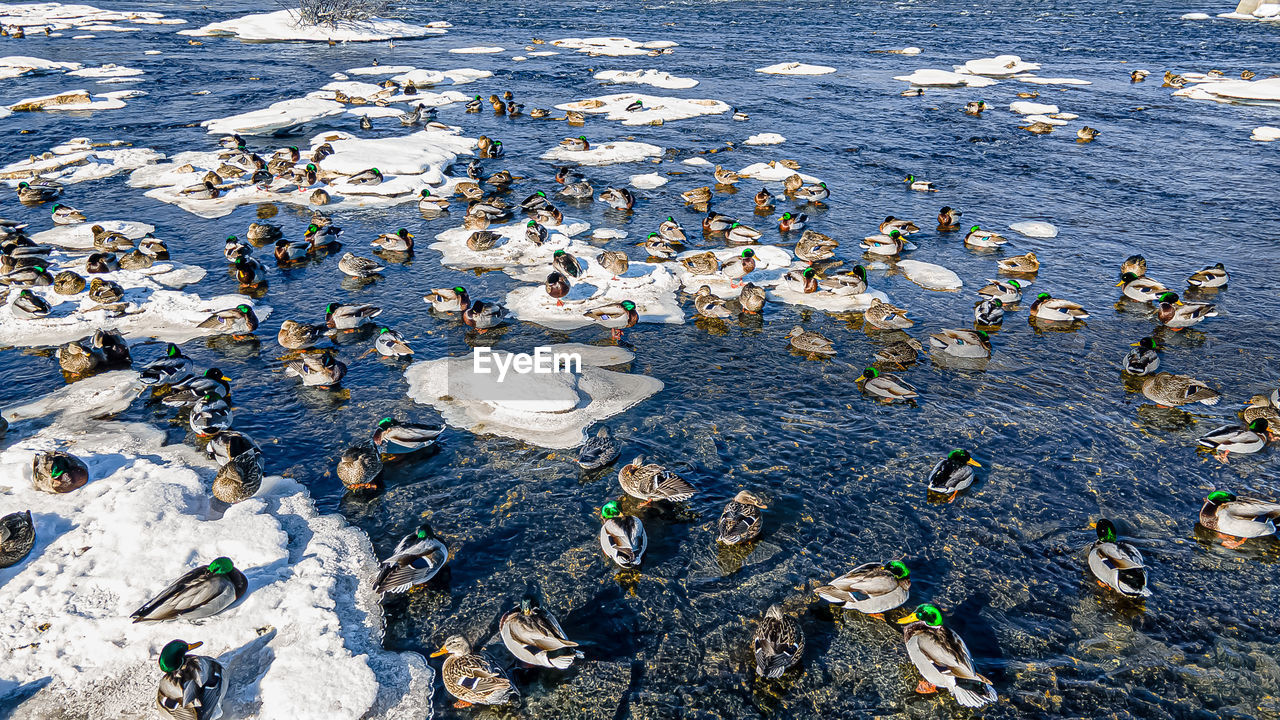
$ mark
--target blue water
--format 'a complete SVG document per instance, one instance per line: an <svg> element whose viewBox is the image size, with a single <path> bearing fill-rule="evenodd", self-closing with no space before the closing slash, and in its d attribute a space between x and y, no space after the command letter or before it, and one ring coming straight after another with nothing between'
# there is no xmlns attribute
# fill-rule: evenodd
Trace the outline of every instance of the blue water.
<svg viewBox="0 0 1280 720"><path fill-rule="evenodd" d="M0 44L4 53L146 69L145 89L125 110L82 114L20 114L0 120L6 163L76 136L123 140L169 153L213 147L199 123L316 90L334 72L372 63L493 69L495 77L459 89L484 95L510 89L531 108L624 91L721 99L751 114L745 125L720 115L633 129L597 118L572 131L559 123L442 108L441 120L505 141L507 157L484 165L527 177L510 191L515 200L552 182L541 153L569 133L599 142L630 137L670 149L666 161L587 169L597 189L642 172L673 172L670 185L646 192L625 221L592 207L573 213L631 236L609 246L627 250L670 213L692 228L700 219L677 196L711 177L678 161L703 153L729 167L788 157L832 187L828 210L810 213L812 227L841 240L840 258L858 261L857 242L890 213L921 225L911 257L954 269L966 283L961 292L927 292L899 275L873 271L870 281L918 321L912 335L971 324L974 295L1001 257L1034 251L1043 263L1034 289L1081 302L1093 316L1073 333L1037 331L1023 310L1008 314L986 372L947 370L925 361L903 374L923 395L918 408L876 406L853 383L879 346L857 316L770 304L762 322L637 326L626 335L637 356L630 370L662 379L664 391L611 421L627 450L676 467L702 491L682 507L644 510L651 544L640 575L619 575L598 550L596 509L621 495L613 472L584 477L566 454L451 428L434 454L387 470L387 491L373 500L347 498L332 471L340 451L384 416L432 417L405 396L404 364L362 356L364 345L340 350L350 369L342 392L307 391L283 375L275 333L284 318L317 322L327 301L376 303L425 359L468 351L461 325L426 313L425 290L465 282L474 297L501 297L516 284L502 273L464 274L442 268L428 249L358 291L345 288L334 258L270 275L266 302L276 309L253 343L194 340L183 351L235 378L236 426L267 447L267 469L305 481L323 510L343 513L384 555L419 517L428 517L453 551L449 572L428 591L387 603L388 647L430 651L455 631L483 641L526 590L538 591L588 657L570 674L518 672L526 700L510 717L946 717L968 714L944 696L920 696L896 626L823 606L810 589L862 562L902 558L912 567L913 598L941 606L1003 698L984 717L1274 718L1280 715L1275 599L1277 542L1257 540L1231 552L1193 529L1202 498L1217 486L1276 497L1272 451L1222 464L1195 449L1195 439L1278 382L1274 265L1280 258L1279 147L1246 139L1254 126L1280 123L1280 109L1184 101L1158 85L1163 70L1280 73L1280 25L1176 19L1185 12L1233 9L1192 3L796 3L726 2L485 4L442 1L399 8L403 20L453 22L447 36L368 45L252 44L212 37L195 47L166 27L84 41L37 37ZM1224 391L1221 405L1169 412L1149 406L1117 369L1125 350L1155 326L1147 311L1118 301L1118 263L1134 252L1147 256L1150 275L1181 291L1190 272L1221 261L1233 275L1216 299L1220 315L1184 334L1160 333L1164 369L1193 375ZM244 231L259 207L209 221L141 196L120 177L70 187L65 200L93 217L151 222L179 260L208 267L201 295L236 292L221 255L223 237ZM981 90L934 90L906 99L895 76L1007 52L1043 64L1039 75L1090 79L1089 87L1035 86L1008 80ZM1143 608L1099 591L1082 568L1092 521L1108 515L1147 555L1154 593ZM749 647L754 620L774 601L798 616L809 641L801 672L771 685L754 680ZM597 59L573 52L513 64L530 40L597 35L678 41L673 55ZM1025 218L1053 222L1056 239L1014 238L1001 253L978 253L931 229L942 204L993 230ZM65 383L51 351L0 351L0 406L27 401ZM770 500L763 539L747 554L716 550L713 527L724 502L743 487ZM428 239L458 219L423 220L412 206L338 215L349 248L368 256L367 240L401 225ZM980 482L949 506L926 503L924 475L951 447L968 447L985 467ZM1081 118L1046 137L1022 132L1007 104L1029 90ZM701 81L692 91L600 87L593 70L655 68ZM511 351L559 341L608 342L598 327L565 333L514 323L496 342ZM198 25L262 9L255 4L134 3ZM840 352L820 363L787 352L785 334L796 323L830 336ZM2 82L6 102L93 83L44 76ZM752 69L791 59L839 68L822 77L763 76ZM749 219L757 182L744 181L738 194L716 197L715 209ZM170 426L175 443L186 433L171 411L139 402L124 416ZM25 208L6 192L2 214L47 227L46 208ZM282 206L273 221L300 236L307 212ZM940 194L911 193L901 180L909 172L939 184ZM759 131L785 135L783 146L752 148L739 143ZM447 48L500 44L498 55L452 55ZM1091 145L1073 142L1081 123L1102 131ZM992 106L980 119L958 111L977 98ZM439 706L439 717L502 714ZM250 141L263 153L302 137ZM875 52L909 45L925 50L916 58ZM776 220L750 219L776 243ZM1147 83L1129 83L1132 68L1152 70ZM382 120L372 136L402 133Z"/></svg>

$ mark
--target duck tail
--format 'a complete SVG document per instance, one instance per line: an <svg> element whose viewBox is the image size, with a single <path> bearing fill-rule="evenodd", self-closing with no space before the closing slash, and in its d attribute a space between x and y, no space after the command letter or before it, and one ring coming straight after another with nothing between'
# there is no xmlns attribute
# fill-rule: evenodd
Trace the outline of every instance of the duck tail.
<svg viewBox="0 0 1280 720"><path fill-rule="evenodd" d="M979 676L979 680L958 680L952 692L958 704L965 707L981 707L994 702L998 699L994 688Z"/></svg>

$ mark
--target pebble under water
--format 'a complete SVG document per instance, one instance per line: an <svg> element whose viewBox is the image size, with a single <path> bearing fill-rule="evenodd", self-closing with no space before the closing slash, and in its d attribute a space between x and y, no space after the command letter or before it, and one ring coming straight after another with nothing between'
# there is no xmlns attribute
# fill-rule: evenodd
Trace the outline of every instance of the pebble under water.
<svg viewBox="0 0 1280 720"><path fill-rule="evenodd" d="M1280 25L1177 19L1186 11L1227 12L1231 6L1082 1L1047 9L1016 2L699 2L481 4L444 0L397 9L405 22L452 21L449 34L393 44L252 44L214 37L195 47L166 27L76 41L69 38L5 40L4 53L146 69L145 96L97 113L19 113L0 120L8 163L74 137L126 141L168 154L216 146L198 122L262 107L321 87L332 73L370 64L493 70L494 77L455 89L484 96L508 89L533 108L621 91L722 100L751 115L743 124L724 114L634 128L593 116L583 127L441 107L441 121L504 141L507 157L482 163L521 176L509 199L553 186L554 166L537 158L564 137L585 134L593 143L632 137L667 149L662 161L584 168L597 190L652 171L669 178L623 217L597 203L565 212L628 235L605 245L643 260L635 244L673 214L700 246L699 216L678 194L711 182L710 169L680 162L698 156L731 168L787 157L832 188L826 210L807 209L811 227L841 241L838 258L861 263L857 242L891 214L922 226L907 257L950 267L965 281L959 292L926 291L895 272L871 271L870 283L916 319L913 337L972 324L972 303L999 258L1034 251L1042 264L1033 289L1080 302L1092 317L1068 333L1029 324L1026 307L1007 313L987 368L969 372L922 361L900 375L921 391L918 407L877 405L854 384L884 339L864 331L861 314L834 314L771 302L756 320L694 321L692 297L683 293L686 325L640 324L625 333L634 371L661 379L664 390L608 422L625 446L620 464L585 475L565 452L449 428L435 451L386 469L386 491L372 499L347 496L333 471L340 452L387 415L428 421L435 413L405 396L404 363L365 354L367 344L339 350L350 369L340 392L305 389L283 374L275 333L284 319L319 322L326 302L375 303L424 360L465 353L476 343L519 352L554 342L612 343L599 326L564 333L517 321L484 336L429 311L420 297L431 288L465 284L473 297L502 298L517 283L502 273L463 273L443 268L426 244L463 215L424 220L413 205L338 214L348 250L370 257L369 239L403 225L419 236L417 255L362 287L343 282L335 256L283 271L268 262L271 315L252 341L198 339L182 345L198 367L217 366L233 379L236 426L264 446L267 470L305 481L319 506L366 530L380 557L424 517L451 547L451 562L426 590L386 601L387 647L429 653L459 632L507 663L496 620L533 591L587 655L570 672L515 670L524 698L516 708L455 710L439 692L436 717L689 718L944 717L973 715L944 693L920 696L897 624L830 607L811 590L861 563L901 558L912 568L912 600L940 606L1002 698L979 713L988 718L1280 718L1275 585L1280 545L1273 537L1230 551L1194 524L1204 496L1217 487L1276 498L1274 450L1221 463L1196 447L1196 439L1279 382L1275 271L1280 258L1279 145L1247 140L1252 127L1280 124L1279 109L1171 98L1162 71L1280 74ZM1130 344L1156 330L1149 307L1119 300L1118 265L1135 252L1147 256L1150 274L1181 293L1191 272L1222 261L1232 282L1213 298L1220 315L1184 333L1157 331L1164 369L1197 377L1224 392L1219 406L1157 409L1118 368ZM151 222L176 259L211 270L194 291L206 297L238 290L222 256L223 239L265 215L300 238L309 210L247 206L211 221L144 197L121 177L70 186L64 200L93 217ZM1041 64L1040 76L1088 79L1088 86L1038 86L1007 79L983 89L929 89L913 98L893 76L1006 52ZM1083 565L1093 520L1107 516L1146 556L1154 595L1139 605L1098 588ZM801 668L778 681L756 680L750 646L755 623L772 602L798 618L808 641ZM26 402L65 384L52 348L0 350L0 407ZM690 502L640 508L618 488L617 467L639 454L673 468L700 489ZM598 548L598 509L611 498L644 518L650 542L641 571L619 572ZM606 35L680 43L669 56L607 59L569 51L513 63L532 39ZM769 501L763 537L744 549L715 546L719 510L741 488ZM950 504L929 503L924 480L938 458L963 446L983 464L977 483ZM1023 132L1007 105L1028 90L1081 118L1045 137ZM943 204L1012 239L1003 250L983 253L931 228ZM758 181L744 179L736 193L717 193L711 205L764 231L762 242L794 247L771 219L751 215ZM691 90L601 85L594 72L649 68L700 80ZM248 2L196 9L182 3L130 3L199 25L263 9ZM798 324L834 339L838 354L822 362L788 351L785 333ZM1 81L6 101L78 87L83 79L46 76ZM122 417L170 427L174 443L192 439L171 409L139 400ZM829 76L762 75L753 69L792 60L837 67ZM6 191L2 215L48 228L47 206L23 207ZM364 133L344 114L326 126L382 138L405 133L393 117ZM1006 228L1028 218L1055 224L1057 238L1027 238ZM314 126L293 137L247 139L261 154L311 137ZM901 180L910 173L937 183L940 193L910 192ZM779 132L783 145L743 146L748 134ZM505 53L460 56L448 48L501 45ZM1081 123L1101 130L1094 143L1074 142ZM975 119L959 108L981 98L991 108ZM162 344L134 346L135 360L158 356ZM1151 70L1147 83L1129 83L1134 68ZM882 51L917 45L917 57Z"/></svg>

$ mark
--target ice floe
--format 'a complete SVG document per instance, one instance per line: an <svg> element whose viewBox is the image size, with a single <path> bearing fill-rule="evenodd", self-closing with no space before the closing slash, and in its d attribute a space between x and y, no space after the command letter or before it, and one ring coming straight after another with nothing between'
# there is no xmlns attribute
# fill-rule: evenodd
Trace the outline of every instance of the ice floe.
<svg viewBox="0 0 1280 720"><path fill-rule="evenodd" d="M449 53L460 54L491 54L503 52L505 48L494 46L476 46L472 47L455 48L448 50Z"/></svg>
<svg viewBox="0 0 1280 720"><path fill-rule="evenodd" d="M0 25L28 28L49 28L52 32L76 28L99 30L120 30L114 23L125 23L143 25L168 25L185 24L185 20L167 17L157 12L105 10L88 5L45 2L41 3L0 4Z"/></svg>
<svg viewBox="0 0 1280 720"><path fill-rule="evenodd" d="M1026 62L1016 55L1000 55L995 57L977 59L968 61L962 65L953 66L954 70L959 73L991 77L1009 77L1021 73L1039 70L1041 66L1036 63Z"/></svg>
<svg viewBox="0 0 1280 720"><path fill-rule="evenodd" d="M279 101L263 109L251 111L224 118L206 120L201 123L210 133L229 134L268 135L290 132L309 122L342 114L346 107L335 101L309 97Z"/></svg>
<svg viewBox="0 0 1280 720"><path fill-rule="evenodd" d="M643 84L666 89L689 89L698 85L700 81L690 78L678 77L665 72L652 69L628 71L608 70L595 73L594 78L601 81L618 84Z"/></svg>
<svg viewBox="0 0 1280 720"><path fill-rule="evenodd" d="M1245 80L1216 80L1205 78L1198 82L1187 76L1188 80L1197 83L1175 91L1173 95L1177 97L1186 97L1191 99L1210 100L1225 103L1272 105L1280 103L1280 78L1267 78L1253 81Z"/></svg>
<svg viewBox="0 0 1280 720"><path fill-rule="evenodd" d="M504 270L518 278L524 269L547 269L544 273L535 272L527 278L532 281L542 282L550 271L553 253L558 250L565 250L579 259L597 256L600 250L588 244L573 242L572 237L586 231L589 226L584 222L567 219L561 225L548 228L549 238L541 245L536 245L525 238L527 222L522 220L502 225L491 225L487 230L500 236L500 242L489 250L477 251L467 247L467 240L474 231L463 227L450 228L437 234L430 248L441 253L440 263L453 269L466 270L484 268Z"/></svg>
<svg viewBox="0 0 1280 720"><path fill-rule="evenodd" d="M260 42L282 41L347 42L363 42L418 38L443 34L445 30L380 18L371 18L359 21L344 21L332 26L300 23L297 10L286 9L267 13L254 14L206 25L200 28L180 31L180 35L199 36L233 36L243 41Z"/></svg>
<svg viewBox="0 0 1280 720"><path fill-rule="evenodd" d="M631 176L630 180L630 184L635 187L643 189L654 189L662 186L668 183L668 179L656 173L650 173L646 174L639 174Z"/></svg>
<svg viewBox="0 0 1280 720"><path fill-rule="evenodd" d="M732 110L729 105L721 101L709 99L691 99L656 96L634 93L621 93L557 105L558 110L577 111L589 114L605 114L607 120L618 120L629 126L647 125L713 114L721 114ZM642 104L641 109L629 111L625 108L639 100Z"/></svg>
<svg viewBox="0 0 1280 720"><path fill-rule="evenodd" d="M918 69L909 75L895 76L894 79L910 83L916 86L941 87L985 87L996 84L996 80L978 75L935 69Z"/></svg>
<svg viewBox="0 0 1280 720"><path fill-rule="evenodd" d="M447 81L454 85L468 84L481 79L492 77L492 71L467 68L459 68L450 70L439 71L422 69L410 69L395 75L390 79L402 85L411 80L418 87L442 84Z"/></svg>
<svg viewBox="0 0 1280 720"><path fill-rule="evenodd" d="M86 90L78 89L37 97L24 99L10 105L8 109L14 112L36 111L57 112L108 110L125 108L126 104L118 93L107 93L92 95Z"/></svg>
<svg viewBox="0 0 1280 720"><path fill-rule="evenodd" d="M1022 82L1041 85L1068 85L1079 86L1092 85L1091 81L1073 78L1044 77L1029 75L1020 75L1015 78Z"/></svg>
<svg viewBox="0 0 1280 720"><path fill-rule="evenodd" d="M711 167L713 164L705 158L698 156L683 159L680 164L696 167Z"/></svg>
<svg viewBox="0 0 1280 720"><path fill-rule="evenodd" d="M781 182L792 175L799 175L804 182L809 183L821 182L820 178L800 172L776 161L753 163L737 171L740 176L752 178L767 182Z"/></svg>
<svg viewBox="0 0 1280 720"><path fill-rule="evenodd" d="M1052 238L1058 236L1058 228L1051 223L1040 221L1029 221L1016 222L1009 225L1010 229L1021 234L1029 237L1044 238Z"/></svg>
<svg viewBox="0 0 1280 720"><path fill-rule="evenodd" d="M163 160L163 155L149 148L122 147L123 142L95 143L86 138L75 138L44 153L10 164L0 169L0 178L12 186L26 178L37 176L57 181L65 185L105 178Z"/></svg>
<svg viewBox="0 0 1280 720"><path fill-rule="evenodd" d="M136 392L136 373L121 371L86 378L45 398L59 401L5 411L14 423L8 437L23 436L0 454L0 477L10 506L32 511L37 544L26 560L0 572L7 599L0 609L0 641L8 648L24 648L7 658L0 695L19 687L36 688L16 712L23 717L101 717L106 707L126 708L135 717L154 706L157 680L156 657L165 643L177 637L205 642L199 653L219 658L230 686L222 705L225 717L328 717L354 720L365 717L430 717L434 674L420 654L390 652L382 648L383 614L371 583L378 565L368 538L337 515L320 515L304 485L288 478L267 476L255 497L225 509L216 507L209 490L217 469L190 447L165 445L165 432L146 425L99 420ZM248 592L236 605L198 623L131 623L129 614L182 574L219 556L229 557L248 576ZM56 448L72 453L88 465L91 482L70 494L37 492L27 477L33 454Z"/></svg>
<svg viewBox="0 0 1280 720"><path fill-rule="evenodd" d="M631 141L617 141L599 144L592 144L588 150L578 151L558 146L553 147L544 153L541 158L548 161L570 163L587 166L596 166L629 162L638 162L651 158L659 157L664 153L660 147L646 143Z"/></svg>
<svg viewBox="0 0 1280 720"><path fill-rule="evenodd" d="M49 245L66 250L92 252L94 248L92 226L99 225L109 231L119 233L134 241L156 230L155 226L135 221L101 220L94 219L92 222L80 223L72 225L58 225L32 235L31 239L38 244Z"/></svg>
<svg viewBox="0 0 1280 720"><path fill-rule="evenodd" d="M66 74L79 77L94 78L117 78L138 76L144 74L143 70L112 64L108 64L98 67L90 67L73 70Z"/></svg>
<svg viewBox="0 0 1280 720"><path fill-rule="evenodd" d="M748 137L743 144L756 146L761 145L774 145L784 143L786 138L779 134L775 133L760 133Z"/></svg>
<svg viewBox="0 0 1280 720"><path fill-rule="evenodd" d="M1280 140L1280 127L1266 126L1260 126L1253 129L1250 139L1252 140L1266 142Z"/></svg>
<svg viewBox="0 0 1280 720"><path fill-rule="evenodd" d="M447 424L479 434L491 434L514 438L538 446L556 449L576 447L586 440L585 429L628 409L663 389L663 382L653 377L603 369L630 363L635 356L625 349L572 343L548 346L546 352L577 355L581 360L580 367L570 366L570 371L549 373L507 373L500 383L498 372L477 371L477 352L488 353L488 348L481 348L468 355L414 363L405 371L409 398L438 410ZM496 367L497 361L509 362L510 352L495 349L480 370Z"/></svg>
<svg viewBox="0 0 1280 720"><path fill-rule="evenodd" d="M1186 20L1206 20L1210 19L1210 14L1199 12L1193 12L1181 15L1179 19Z"/></svg>
<svg viewBox="0 0 1280 720"><path fill-rule="evenodd" d="M1009 107L1012 112L1025 115L1046 115L1058 113L1059 109L1057 105L1038 103L1026 101L1016 101L1011 103Z"/></svg>
<svg viewBox="0 0 1280 720"><path fill-rule="evenodd" d="M67 62L61 62L26 56L8 56L0 58L0 79L6 79L29 75L55 74L78 69L82 67L81 63Z"/></svg>
<svg viewBox="0 0 1280 720"><path fill-rule="evenodd" d="M824 75L836 72L836 68L828 66L806 64L798 62L783 62L754 70L759 73L781 75Z"/></svg>
<svg viewBox="0 0 1280 720"><path fill-rule="evenodd" d="M897 267L908 279L924 288L934 290L953 290L961 288L963 284L958 275L949 269L939 265L909 259L897 261Z"/></svg>
<svg viewBox="0 0 1280 720"><path fill-rule="evenodd" d="M678 45L671 41L659 41L639 42L623 37L590 37L588 38L566 38L550 41L553 46L577 50L595 56L606 56L617 57L626 56L657 55Z"/></svg>

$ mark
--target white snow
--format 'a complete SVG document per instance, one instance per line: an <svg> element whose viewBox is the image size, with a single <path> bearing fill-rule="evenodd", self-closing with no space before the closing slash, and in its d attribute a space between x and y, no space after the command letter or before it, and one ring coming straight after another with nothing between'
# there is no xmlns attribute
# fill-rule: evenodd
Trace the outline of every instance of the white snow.
<svg viewBox="0 0 1280 720"><path fill-rule="evenodd" d="M375 139L360 138L344 133L330 133L318 135L312 139L312 148L329 141L335 152L320 162L319 168L346 174L354 174L375 166L385 175L427 175L425 181L435 186L444 182L443 168L454 162L459 154L468 154L476 145L475 139L433 130L424 130L407 135Z"/></svg>
<svg viewBox="0 0 1280 720"><path fill-rule="evenodd" d="M713 114L721 114L732 110L729 105L721 101L709 99L690 99L647 95L635 93L622 93L557 105L557 109L578 111L589 114L606 114L606 119L621 121L623 125L633 126L646 125L659 121L665 122ZM626 106L639 99L644 107L635 111L626 111Z"/></svg>
<svg viewBox="0 0 1280 720"><path fill-rule="evenodd" d="M1037 114L1023 116L1020 120L1029 124L1036 122L1041 122L1052 125L1060 126L1068 124L1066 120L1056 116L1052 116Z"/></svg>
<svg viewBox="0 0 1280 720"><path fill-rule="evenodd" d="M82 67L80 63L68 62L61 62L26 56L9 56L0 58L0 79L5 79L28 75L53 74L77 69Z"/></svg>
<svg viewBox="0 0 1280 720"><path fill-rule="evenodd" d="M776 133L762 133L749 136L743 144L756 146L761 145L774 145L783 143L787 139L783 136Z"/></svg>
<svg viewBox="0 0 1280 720"><path fill-rule="evenodd" d="M965 86L977 88L996 84L995 80L989 78L971 74L965 74L943 70L933 69L918 69L909 75L901 76L895 76L894 79L910 83L916 86L945 87L958 87Z"/></svg>
<svg viewBox="0 0 1280 720"><path fill-rule="evenodd" d="M77 28L101 30L106 29L117 29L108 24L119 22L143 25L185 24L185 20L168 18L157 12L106 10L87 5L44 2L40 3L0 4L0 26L20 26L32 30L42 31L46 26L55 31Z"/></svg>
<svg viewBox="0 0 1280 720"><path fill-rule="evenodd" d="M1059 109L1057 105L1038 103L1026 101L1016 101L1011 103L1009 107L1012 112L1025 115L1046 115L1058 113Z"/></svg>
<svg viewBox="0 0 1280 720"><path fill-rule="evenodd" d="M1200 12L1193 12L1191 13L1187 13L1181 16L1180 19L1185 20L1206 20L1210 19L1210 15Z"/></svg>
<svg viewBox="0 0 1280 720"><path fill-rule="evenodd" d="M766 163L762 162L751 164L737 171L740 176L752 178L768 182L781 182L792 175L797 173L805 183L814 183L821 182L820 178L791 169L776 161L770 161Z"/></svg>
<svg viewBox="0 0 1280 720"><path fill-rule="evenodd" d="M677 43L670 41L658 41L640 42L621 37L591 37L587 38L565 38L551 41L551 45L558 47L573 49L595 56L609 56L613 57L650 55L677 46Z"/></svg>
<svg viewBox="0 0 1280 720"><path fill-rule="evenodd" d="M105 230L121 233L130 239L135 240L155 231L155 226L134 221L101 220L95 219L93 221L71 225L56 225L49 229L36 233L30 237L34 242L74 251L92 252L94 247L93 243L92 226L101 225Z"/></svg>
<svg viewBox="0 0 1280 720"><path fill-rule="evenodd" d="M783 62L754 70L759 73L781 75L824 75L836 72L836 68L827 66L806 64L798 62Z"/></svg>
<svg viewBox="0 0 1280 720"><path fill-rule="evenodd" d="M801 293L780 284L767 290L767 298L771 301L810 307L828 312L858 312L865 311L875 299L888 302L888 298L883 292L872 290L859 294L843 294L822 290L812 293Z"/></svg>
<svg viewBox="0 0 1280 720"><path fill-rule="evenodd" d="M646 174L639 174L631 176L630 180L630 184L635 187L643 189L654 189L662 186L668 183L668 179L656 173L650 173Z"/></svg>
<svg viewBox="0 0 1280 720"><path fill-rule="evenodd" d="M694 157L688 158L681 161L681 164L697 167L711 167L712 163L704 158L702 157L696 156Z"/></svg>
<svg viewBox="0 0 1280 720"><path fill-rule="evenodd" d="M413 66L391 65L376 65L374 66L366 66L348 69L345 74L358 76L369 75L391 75L410 72L415 69Z"/></svg>
<svg viewBox="0 0 1280 720"><path fill-rule="evenodd" d="M254 14L210 24L197 29L179 31L180 35L199 36L234 36L243 41L260 42L280 41L349 42L363 42L418 38L446 33L441 29L430 28L382 18L372 18L362 21L348 21L340 23L335 27L300 24L296 10L285 9L268 13Z"/></svg>
<svg viewBox="0 0 1280 720"><path fill-rule="evenodd" d="M1008 77L1016 74L1040 69L1040 65L1036 63L1026 62L1016 55L1001 55L991 58L984 58L968 61L963 65L953 66L956 72L989 77Z"/></svg>
<svg viewBox="0 0 1280 720"><path fill-rule="evenodd" d="M655 69L629 71L607 70L596 73L593 78L606 82L618 84L643 84L666 89L690 89L700 84L696 79L679 77Z"/></svg>
<svg viewBox="0 0 1280 720"><path fill-rule="evenodd" d="M454 85L468 84L481 79L492 77L493 73L491 71L468 68L460 68L450 70L438 71L422 69L410 69L394 76L390 79L402 85L411 79L418 87L441 84L447 81ZM411 102L411 97L405 100ZM464 102L470 98L463 99Z"/></svg>
<svg viewBox="0 0 1280 720"><path fill-rule="evenodd" d="M912 47L903 48L898 50L890 51L895 54L910 55L917 55L921 53L921 49L917 47Z"/></svg>
<svg viewBox="0 0 1280 720"><path fill-rule="evenodd" d="M897 264L898 269L911 281L927 289L934 290L953 290L961 288L963 284L958 275L949 269L939 265L913 260L900 260Z"/></svg>
<svg viewBox="0 0 1280 720"><path fill-rule="evenodd" d="M309 122L341 114L345 111L345 106L334 101L308 97L278 101L266 108L219 119L206 120L200 124L211 133L226 134L270 135L293 130Z"/></svg>
<svg viewBox="0 0 1280 720"><path fill-rule="evenodd" d="M91 67L73 70L66 74L80 77L97 78L118 78L138 76L144 74L143 70L112 64L108 64L98 67Z"/></svg>
<svg viewBox="0 0 1280 720"><path fill-rule="evenodd" d="M494 46L476 46L472 47L456 48L447 51L455 54L490 54L504 52L505 48Z"/></svg>
<svg viewBox="0 0 1280 720"><path fill-rule="evenodd" d="M527 225L524 219L504 225L491 225L488 229L504 239L492 249L478 252L467 247L466 241L474 231L460 226L445 230L437 234L430 248L442 253L441 264L456 269L494 268L511 271L515 274L526 268L537 268L546 272L532 272L528 280L542 282L550 271L553 253L562 249L584 261L599 254L600 250L588 244L575 242L570 238L587 230L589 226L585 223L567 219L562 225L548 228L550 237L539 247L525 239Z"/></svg>
<svg viewBox="0 0 1280 720"><path fill-rule="evenodd" d="M205 643L198 653L217 657L227 670L230 688L223 703L224 717L342 717L430 717L434 674L420 655L382 649L383 615L371 582L378 568L368 539L337 515L320 515L302 483L276 476L265 478L257 496L224 510L215 507L209 489L216 469L192 448L165 444L165 432L146 425L99 420L137 392L136 373L121 370L84 379L38 402L5 413L13 422L9 438L21 437L0 454L0 479L12 509L30 509L36 526L36 546L26 560L0 572L7 599L0 608L0 641L8 649L0 693L49 683L17 709L21 717L151 716L160 673L155 660L164 644L176 637ZM240 603L196 625L180 622L132 624L129 614L187 570L220 556L228 556L249 577L249 590ZM63 448L88 464L91 482L74 492L58 495L35 491L27 477L34 452ZM56 422L37 431L38 420L47 415Z"/></svg>
<svg viewBox="0 0 1280 720"><path fill-rule="evenodd" d="M37 175L69 185L108 177L160 161L165 156L149 148L118 147L123 143L94 143L86 138L77 138L53 148L50 152L22 160L0 168L0 179L6 180L8 185L15 185L22 179Z"/></svg>
<svg viewBox="0 0 1280 720"><path fill-rule="evenodd" d="M540 159L556 162L574 163L589 166L597 166L628 162L639 162L648 158L659 157L664 153L660 147L646 143L630 141L616 141L602 144L592 144L588 150L577 151L555 146L544 153Z"/></svg>
<svg viewBox="0 0 1280 720"><path fill-rule="evenodd" d="M1228 103L1274 105L1280 102L1280 78L1268 78L1253 81L1241 80L1220 80L1200 83L1179 89L1173 93L1174 96Z"/></svg>
<svg viewBox="0 0 1280 720"><path fill-rule="evenodd" d="M1021 234L1029 237L1044 238L1052 238L1058 236L1058 231L1057 227L1048 222L1027 220L1010 224L1010 229Z"/></svg>
<svg viewBox="0 0 1280 720"><path fill-rule="evenodd" d="M1259 126L1253 130L1250 139L1253 140L1267 142L1280 140L1280 127L1266 126Z"/></svg>
<svg viewBox="0 0 1280 720"><path fill-rule="evenodd" d="M121 109L127 105L116 93L105 93L91 96L87 90L77 89L44 96L23 99L9 106L9 110L16 112L23 111L69 112L76 111Z"/></svg>
<svg viewBox="0 0 1280 720"><path fill-rule="evenodd" d="M468 355L413 363L405 372L409 397L417 402L434 406L448 424L479 434L492 434L514 438L542 447L558 449L576 447L586 440L585 428L626 410L661 390L663 382L653 377L601 369L631 362L635 356L624 349L572 343L553 345L547 348L552 352L577 354L582 360L580 371L542 374L509 372L501 383L496 373L475 372L475 351ZM494 350L493 356L508 356L508 351Z"/></svg>

